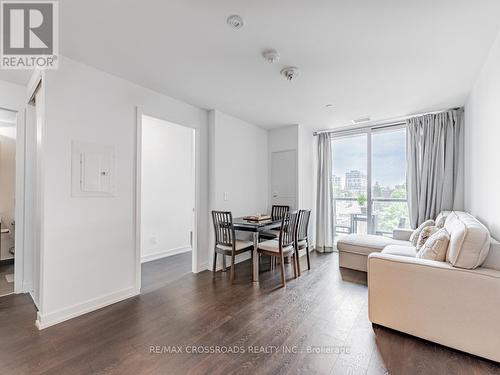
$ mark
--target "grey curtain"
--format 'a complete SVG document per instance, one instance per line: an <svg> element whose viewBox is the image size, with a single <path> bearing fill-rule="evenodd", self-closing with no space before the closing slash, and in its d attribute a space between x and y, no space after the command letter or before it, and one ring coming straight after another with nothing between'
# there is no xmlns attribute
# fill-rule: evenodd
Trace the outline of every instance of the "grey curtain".
<svg viewBox="0 0 500 375"><path fill-rule="evenodd" d="M334 219L333 196L332 171L332 150L330 133L322 133L318 135L318 160L317 183L316 214L316 250L320 252L331 252L334 248Z"/></svg>
<svg viewBox="0 0 500 375"><path fill-rule="evenodd" d="M458 109L435 114L432 114L411 118L406 121L407 131L407 180L408 202L411 226L415 228L426 220L433 219L443 210L452 210L456 200L457 182L463 150L461 144L463 129L463 109Z"/></svg>

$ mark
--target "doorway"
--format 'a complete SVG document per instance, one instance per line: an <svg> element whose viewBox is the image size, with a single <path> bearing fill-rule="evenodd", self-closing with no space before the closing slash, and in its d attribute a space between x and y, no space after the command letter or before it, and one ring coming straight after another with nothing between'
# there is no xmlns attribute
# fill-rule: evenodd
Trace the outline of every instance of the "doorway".
<svg viewBox="0 0 500 375"><path fill-rule="evenodd" d="M141 293L151 291L195 270L196 246L195 220L196 216L196 163L195 159L196 141L195 129L143 114L140 115L140 150L138 156L138 175L139 179L138 194L139 245L141 269Z"/></svg>
<svg viewBox="0 0 500 375"><path fill-rule="evenodd" d="M17 112L0 108L0 296L8 295L14 292L14 282L15 236L16 174L16 158L17 140L18 136L17 131Z"/></svg>

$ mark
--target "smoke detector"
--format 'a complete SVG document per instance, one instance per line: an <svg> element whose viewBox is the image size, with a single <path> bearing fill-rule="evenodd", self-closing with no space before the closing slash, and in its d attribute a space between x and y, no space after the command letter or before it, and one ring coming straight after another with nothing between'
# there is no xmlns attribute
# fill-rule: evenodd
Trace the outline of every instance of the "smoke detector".
<svg viewBox="0 0 500 375"><path fill-rule="evenodd" d="M295 67L286 67L282 69L280 73L289 81L291 81L298 77L300 74L300 72L299 68Z"/></svg>
<svg viewBox="0 0 500 375"><path fill-rule="evenodd" d="M279 61L280 57L280 56L279 52L273 49L267 49L262 52L262 55L267 62L271 64L273 64Z"/></svg>
<svg viewBox="0 0 500 375"><path fill-rule="evenodd" d="M227 19L227 21L226 21L229 26L230 27L237 30L242 28L243 27L245 23L243 19L240 15L230 15Z"/></svg>

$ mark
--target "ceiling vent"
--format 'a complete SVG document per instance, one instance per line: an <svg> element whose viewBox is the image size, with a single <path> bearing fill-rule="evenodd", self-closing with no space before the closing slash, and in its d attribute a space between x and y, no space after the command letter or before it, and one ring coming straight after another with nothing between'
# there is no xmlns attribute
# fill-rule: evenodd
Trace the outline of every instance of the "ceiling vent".
<svg viewBox="0 0 500 375"><path fill-rule="evenodd" d="M230 27L237 30L242 28L243 27L245 23L243 19L240 15L230 15L227 19L227 23L229 26Z"/></svg>
<svg viewBox="0 0 500 375"><path fill-rule="evenodd" d="M293 81L295 79L300 75L300 71L299 68L295 67L286 67L282 69L280 73L289 81Z"/></svg>
<svg viewBox="0 0 500 375"><path fill-rule="evenodd" d="M370 116L363 116L365 117L356 118L358 119L353 119L352 122L354 124L358 124L370 121L371 120Z"/></svg>

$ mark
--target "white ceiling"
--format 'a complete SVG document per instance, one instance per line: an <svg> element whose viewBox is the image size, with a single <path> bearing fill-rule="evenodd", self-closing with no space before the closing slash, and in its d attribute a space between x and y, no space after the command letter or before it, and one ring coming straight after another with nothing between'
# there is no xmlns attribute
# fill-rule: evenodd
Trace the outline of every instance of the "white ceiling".
<svg viewBox="0 0 500 375"><path fill-rule="evenodd" d="M500 28L500 0L308 0L167 0L90 0L80 1L60 0L60 32L61 52L67 56L155 90L207 109L215 108L267 128L290 124L305 124L316 129L347 125L354 118L370 115L374 119L384 119L424 111L462 105ZM303 74L295 81L287 82L278 73L284 65L297 65ZM281 60L276 66L265 63L260 52L269 47L279 49ZM232 30L226 24L226 17L234 13L242 15L247 24L240 30ZM324 107L333 103L333 109Z"/></svg>

